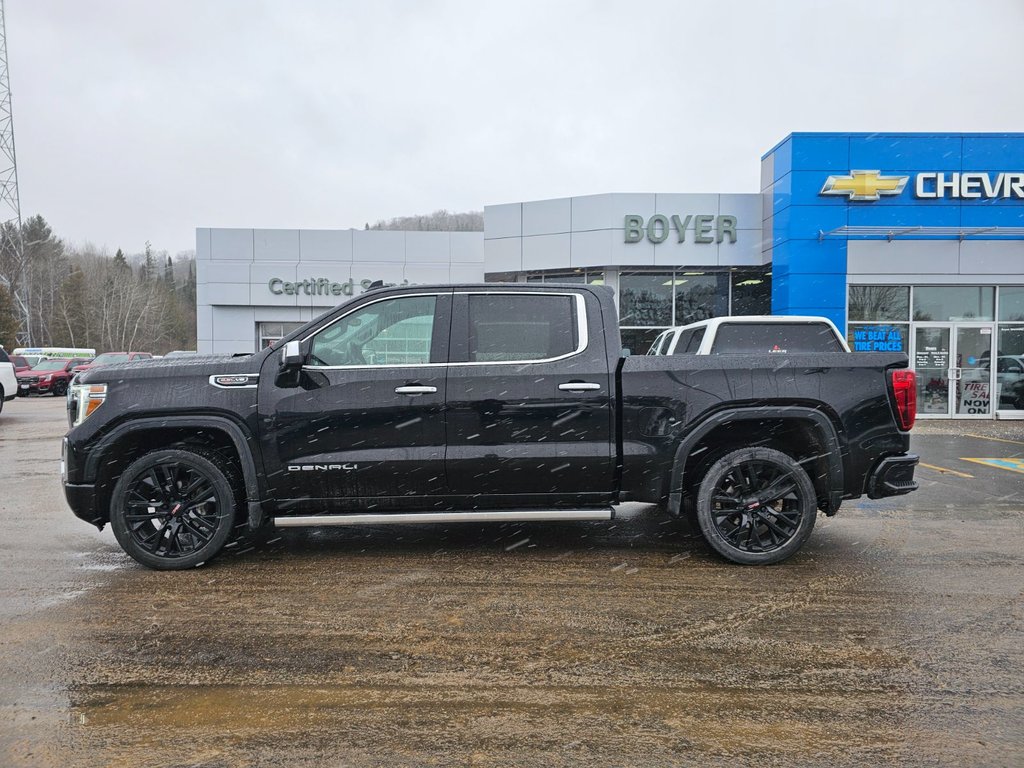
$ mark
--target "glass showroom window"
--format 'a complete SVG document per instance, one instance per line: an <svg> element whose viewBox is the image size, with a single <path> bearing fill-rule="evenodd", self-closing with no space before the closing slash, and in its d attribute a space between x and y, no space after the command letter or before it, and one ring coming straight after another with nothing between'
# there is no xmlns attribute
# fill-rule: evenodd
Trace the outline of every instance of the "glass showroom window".
<svg viewBox="0 0 1024 768"><path fill-rule="evenodd" d="M737 271L731 273L731 315L771 315L771 281L772 273L763 271L757 272Z"/></svg>
<svg viewBox="0 0 1024 768"><path fill-rule="evenodd" d="M891 286L864 285L849 287L849 308L848 317L849 321L888 321L905 322L909 320L910 292L909 286Z"/></svg>
<svg viewBox="0 0 1024 768"><path fill-rule="evenodd" d="M994 288L990 286L915 286L913 294L913 320L942 322L957 321L992 321L994 317Z"/></svg>
<svg viewBox="0 0 1024 768"><path fill-rule="evenodd" d="M551 273L537 273L527 275L526 282L543 282L558 283L599 285L604 284L604 274L603 270L575 270L571 272Z"/></svg>
<svg viewBox="0 0 1024 768"><path fill-rule="evenodd" d="M675 326L684 325L729 314L729 277L727 273L711 273L677 272L673 280L675 291Z"/></svg>
<svg viewBox="0 0 1024 768"><path fill-rule="evenodd" d="M257 324L257 335L258 349L261 350L275 343L298 328L301 327L302 323L292 322L262 322Z"/></svg>
<svg viewBox="0 0 1024 768"><path fill-rule="evenodd" d="M673 317L674 287L672 273L636 272L622 271L619 277L619 303L622 346L634 355L645 355L662 330L672 325Z"/></svg>
<svg viewBox="0 0 1024 768"><path fill-rule="evenodd" d="M997 360L996 379L997 407L1001 410L1024 410L1024 286L1004 286L999 288L999 304L997 342Z"/></svg>
<svg viewBox="0 0 1024 768"><path fill-rule="evenodd" d="M909 353L909 334L910 286L850 286L848 296L848 317L847 340L852 351L888 351Z"/></svg>
<svg viewBox="0 0 1024 768"><path fill-rule="evenodd" d="M627 327L664 328L673 325L673 300L674 296L673 273L629 272L620 272L619 283L620 326Z"/></svg>

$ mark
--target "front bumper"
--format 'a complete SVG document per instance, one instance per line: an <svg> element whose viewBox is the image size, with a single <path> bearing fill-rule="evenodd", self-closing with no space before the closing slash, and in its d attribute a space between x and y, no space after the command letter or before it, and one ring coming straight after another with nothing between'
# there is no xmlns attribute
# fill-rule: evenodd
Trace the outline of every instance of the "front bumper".
<svg viewBox="0 0 1024 768"><path fill-rule="evenodd" d="M63 486L66 500L72 511L77 517L102 529L106 521L97 513L95 503L95 486L91 484L70 484L65 482Z"/></svg>
<svg viewBox="0 0 1024 768"><path fill-rule="evenodd" d="M93 524L102 530L106 520L96 512L96 490L94 484L80 484L68 482L70 468L69 463L68 440L66 436L62 441L61 462L61 480L66 500L73 513L82 520Z"/></svg>
<svg viewBox="0 0 1024 768"><path fill-rule="evenodd" d="M19 380L18 385L18 394L24 396L34 394L46 394L50 392L52 387L52 382L32 382L23 380Z"/></svg>
<svg viewBox="0 0 1024 768"><path fill-rule="evenodd" d="M915 468L919 461L919 457L913 453L897 456L892 456L882 459L871 474L867 484L867 494L869 498L874 499L906 494L918 489L919 485L914 479Z"/></svg>

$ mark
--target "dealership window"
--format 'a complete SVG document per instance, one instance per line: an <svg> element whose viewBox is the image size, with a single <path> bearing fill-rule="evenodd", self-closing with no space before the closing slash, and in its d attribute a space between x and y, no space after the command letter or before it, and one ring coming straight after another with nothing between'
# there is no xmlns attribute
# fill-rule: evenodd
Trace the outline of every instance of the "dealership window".
<svg viewBox="0 0 1024 768"><path fill-rule="evenodd" d="M955 321L992 321L994 317L994 288L990 286L915 286L913 293L913 320L942 322Z"/></svg>
<svg viewBox="0 0 1024 768"><path fill-rule="evenodd" d="M1001 410L1024 410L1024 286L1005 286L999 288L999 304L997 334L997 366L996 375L997 407Z"/></svg>
<svg viewBox="0 0 1024 768"><path fill-rule="evenodd" d="M257 337L258 349L263 349L275 343L288 334L301 327L302 323L292 322L261 322L257 324Z"/></svg>
<svg viewBox="0 0 1024 768"><path fill-rule="evenodd" d="M310 354L310 365L317 366L418 365L430 362L431 346L436 296L413 296L382 300L363 306L323 329L314 336Z"/></svg>
<svg viewBox="0 0 1024 768"><path fill-rule="evenodd" d="M905 285L900 286L872 285L855 285L848 288L848 316L847 339L850 349L855 352L868 351L909 352L910 287Z"/></svg>
<svg viewBox="0 0 1024 768"><path fill-rule="evenodd" d="M725 273L711 273L677 272L673 280L675 291L675 326L684 325L729 314L729 275Z"/></svg>
<svg viewBox="0 0 1024 768"><path fill-rule="evenodd" d="M673 323L673 307L674 285L672 272L657 273L649 272L621 272L619 278L620 294L619 298L620 324L625 327L670 327Z"/></svg>
<svg viewBox="0 0 1024 768"><path fill-rule="evenodd" d="M1011 322L1024 322L1024 286L1004 286L999 288L999 320Z"/></svg>
<svg viewBox="0 0 1024 768"><path fill-rule="evenodd" d="M535 273L526 275L526 282L539 282L581 284L604 285L604 270L584 270L580 269L569 272L545 273Z"/></svg>
<svg viewBox="0 0 1024 768"><path fill-rule="evenodd" d="M853 321L905 321L909 320L910 294L910 286L859 285L849 287L849 303L848 320Z"/></svg>
<svg viewBox="0 0 1024 768"><path fill-rule="evenodd" d="M733 271L731 275L731 315L771 315L771 281L772 273L763 271Z"/></svg>

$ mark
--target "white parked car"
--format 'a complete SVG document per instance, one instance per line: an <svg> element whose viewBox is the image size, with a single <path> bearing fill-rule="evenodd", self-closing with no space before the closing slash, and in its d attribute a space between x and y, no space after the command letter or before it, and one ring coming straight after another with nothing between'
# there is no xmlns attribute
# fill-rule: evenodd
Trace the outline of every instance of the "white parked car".
<svg viewBox="0 0 1024 768"><path fill-rule="evenodd" d="M0 348L0 411L2 411L4 403L13 399L17 396L18 390L18 384L13 365L10 360L6 351Z"/></svg>
<svg viewBox="0 0 1024 768"><path fill-rule="evenodd" d="M828 318L812 316L731 316L706 320L666 330L656 338L647 355L695 354L700 355L725 354L758 354L765 353L788 354L827 352L850 352L848 345L834 324Z"/></svg>

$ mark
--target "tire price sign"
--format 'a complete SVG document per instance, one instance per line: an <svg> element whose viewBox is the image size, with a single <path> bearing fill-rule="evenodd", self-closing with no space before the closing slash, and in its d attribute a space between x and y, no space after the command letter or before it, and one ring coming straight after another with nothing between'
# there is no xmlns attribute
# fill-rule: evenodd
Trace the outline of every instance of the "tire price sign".
<svg viewBox="0 0 1024 768"><path fill-rule="evenodd" d="M958 414L971 414L986 415L990 413L990 387L988 382L982 381L966 381L962 383Z"/></svg>

